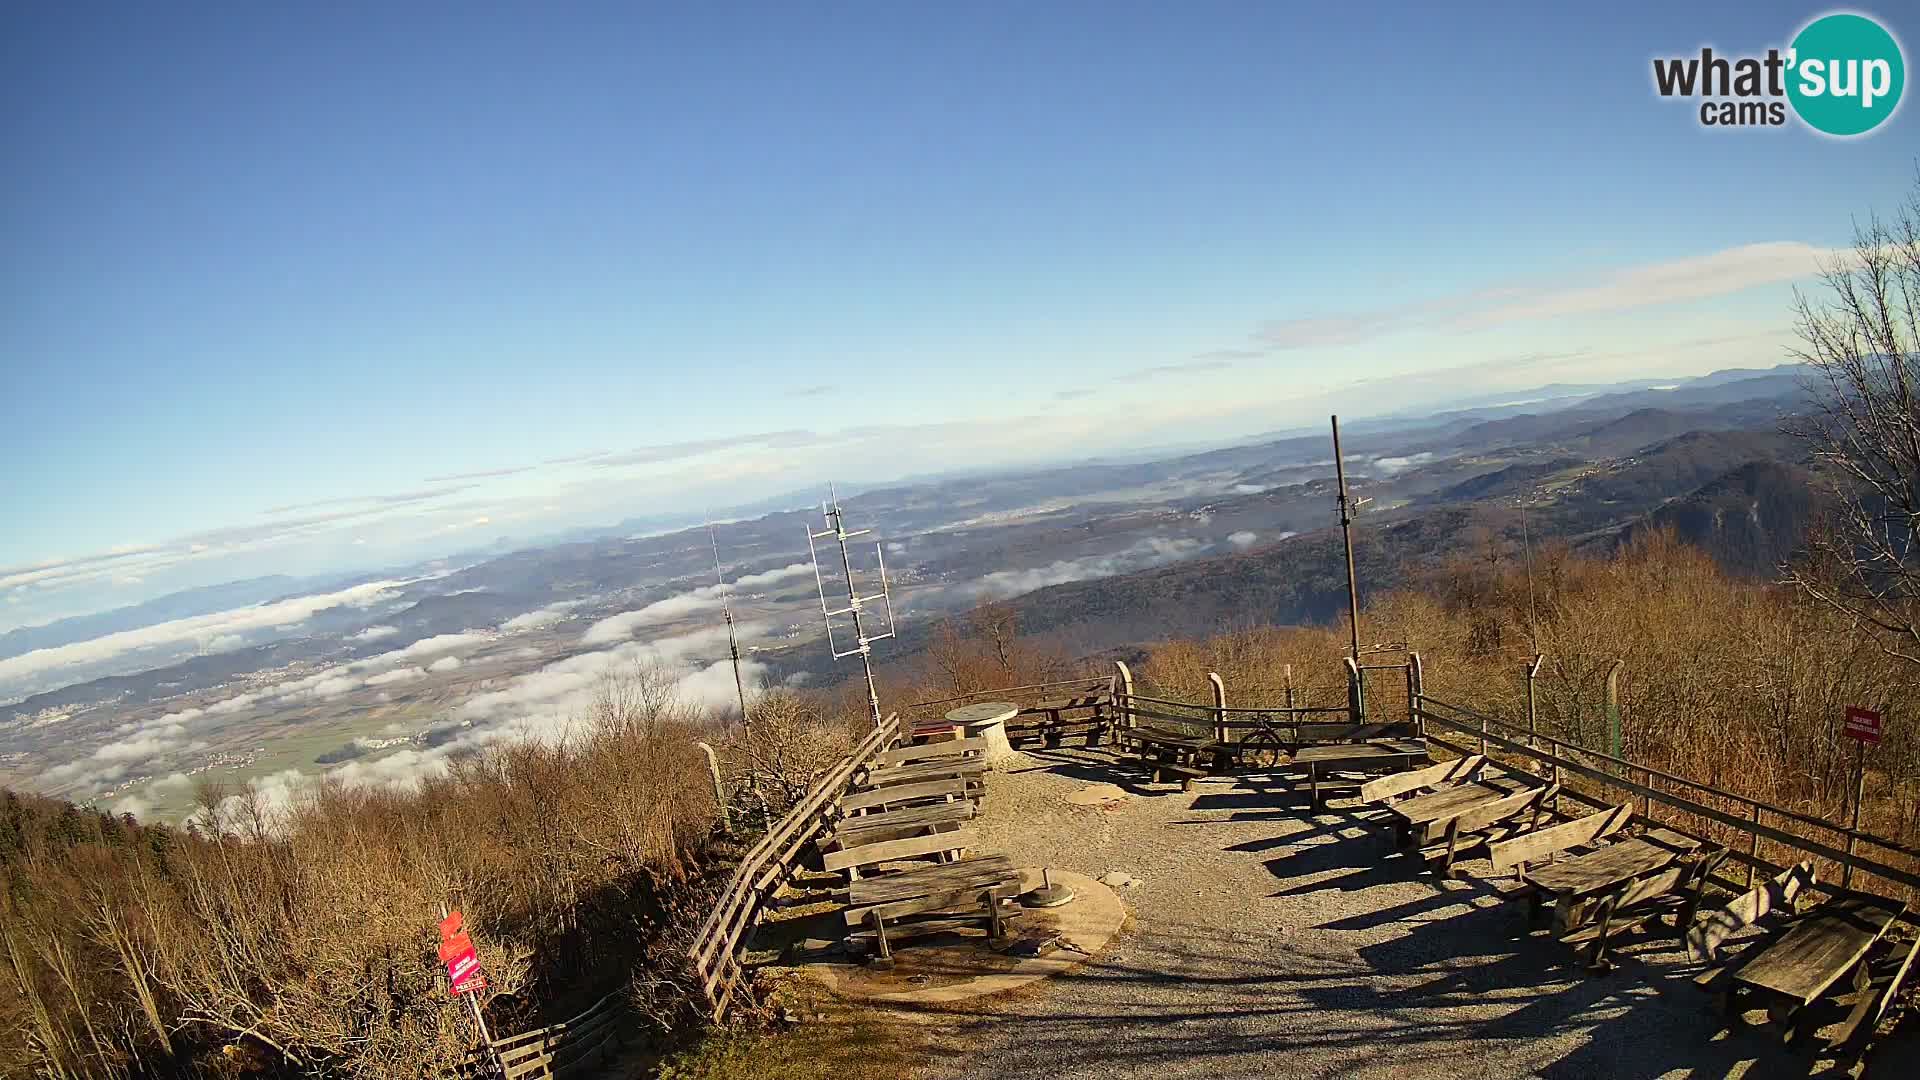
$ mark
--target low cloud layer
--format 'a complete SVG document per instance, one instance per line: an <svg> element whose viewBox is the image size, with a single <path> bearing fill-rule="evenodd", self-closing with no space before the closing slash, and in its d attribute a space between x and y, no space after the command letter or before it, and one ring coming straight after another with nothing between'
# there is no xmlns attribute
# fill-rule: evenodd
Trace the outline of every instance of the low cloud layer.
<svg viewBox="0 0 1920 1080"><path fill-rule="evenodd" d="M639 609L614 615L596 622L582 635L581 642L586 645L605 645L630 639L641 629L674 621L699 612L718 609L726 597L742 591L746 591L812 575L811 563L795 563L787 566L759 573L742 576L730 584L707 586L649 604Z"/></svg>
<svg viewBox="0 0 1920 1080"><path fill-rule="evenodd" d="M1197 554L1203 545L1195 539L1172 539L1155 537L1140 542L1118 553L1056 561L1040 567L992 572L961 588L962 597L978 599L1006 598L1053 585L1130 573L1174 562Z"/></svg>
<svg viewBox="0 0 1920 1080"><path fill-rule="evenodd" d="M36 650L0 661L0 687L17 680L43 676L60 669L98 663L145 649L172 646L210 647L213 642L237 640L240 635L300 624L320 612L341 607L369 607L410 581L385 579L323 594L311 595L161 623L60 646Z"/></svg>

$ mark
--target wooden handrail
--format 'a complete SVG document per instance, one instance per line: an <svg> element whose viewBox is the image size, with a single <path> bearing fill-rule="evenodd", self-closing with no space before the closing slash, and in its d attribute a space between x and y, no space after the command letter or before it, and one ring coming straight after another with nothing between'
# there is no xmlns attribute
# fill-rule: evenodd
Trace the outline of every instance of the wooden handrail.
<svg viewBox="0 0 1920 1080"><path fill-rule="evenodd" d="M1920 857L1920 849L1888 838L1756 799L1623 758L1619 758L1542 733L1534 733L1534 741L1619 766L1623 770L1630 770L1736 802L1749 810L1756 809L1806 825L1831 831L1844 839L1848 837L1907 856ZM1524 728L1501 718L1449 703L1424 694L1419 697L1421 706L1436 706L1472 717L1476 725L1469 728L1477 737L1481 720L1523 734ZM1450 726L1467 731L1467 726L1455 720ZM1428 719L1436 719L1432 713L1422 708Z"/></svg>
<svg viewBox="0 0 1920 1080"><path fill-rule="evenodd" d="M1692 799L1650 787L1555 753L1528 746L1524 742L1424 708L1417 710L1424 720L1486 741L1506 751L1546 763L1661 804L1837 863L1851 862L1856 868L1912 888L1920 889L1920 874L1880 863L1803 836L1745 819ZM1553 746L1626 766L1632 763L1551 739ZM1844 827L1811 818L1812 824L1838 832L1848 832ZM1682 781L1717 796L1736 797L1694 782ZM1632 765L1636 771L1645 767Z"/></svg>
<svg viewBox="0 0 1920 1080"><path fill-rule="evenodd" d="M843 794L856 772L893 741L899 730L899 713L894 714L872 731L843 758L814 781L804 796L743 856L687 952L714 1020L722 1019L730 1001L740 945L754 924L766 899L786 875L799 852L820 832L829 805Z"/></svg>

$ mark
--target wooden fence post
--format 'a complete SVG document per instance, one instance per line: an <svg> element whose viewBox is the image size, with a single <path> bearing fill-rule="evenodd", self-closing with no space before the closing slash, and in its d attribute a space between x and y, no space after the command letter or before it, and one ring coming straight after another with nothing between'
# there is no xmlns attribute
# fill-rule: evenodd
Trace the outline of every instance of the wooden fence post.
<svg viewBox="0 0 1920 1080"><path fill-rule="evenodd" d="M1536 654L1526 671L1526 706L1528 721L1528 745L1530 749L1537 748L1537 689L1536 684L1538 673L1544 661L1544 654Z"/></svg>
<svg viewBox="0 0 1920 1080"><path fill-rule="evenodd" d="M1761 822L1761 807L1757 801L1753 807L1753 823L1756 829L1750 833L1748 870L1747 875L1747 886L1750 890L1754 885L1756 877L1756 866L1760 837L1757 830Z"/></svg>
<svg viewBox="0 0 1920 1080"><path fill-rule="evenodd" d="M1290 710L1296 708L1296 693L1293 681L1292 665L1289 663L1284 665L1283 672L1285 696L1285 707ZM1290 717L1290 719L1297 719L1297 717Z"/></svg>
<svg viewBox="0 0 1920 1080"><path fill-rule="evenodd" d="M1609 755L1616 759L1624 758L1618 683L1620 673L1624 667L1624 661L1617 659L1611 663L1606 675L1604 686L1604 710L1608 725Z"/></svg>
<svg viewBox="0 0 1920 1080"><path fill-rule="evenodd" d="M1223 746L1227 744L1226 711L1226 702L1223 679L1216 672L1209 672L1208 676L1212 690L1214 706L1214 738L1216 743Z"/></svg>
<svg viewBox="0 0 1920 1080"><path fill-rule="evenodd" d="M1123 733L1137 727L1137 719L1134 714L1132 701L1133 693L1133 678L1129 668L1124 662L1116 660L1116 705L1119 710L1121 718L1119 748L1124 752L1131 747L1131 739Z"/></svg>
<svg viewBox="0 0 1920 1080"><path fill-rule="evenodd" d="M1363 722L1365 713L1364 690L1360 668L1355 658L1349 657L1344 660L1349 679L1348 696L1348 704L1351 724L1359 724Z"/></svg>
<svg viewBox="0 0 1920 1080"><path fill-rule="evenodd" d="M704 741L695 743L705 754L714 794L719 812L722 829L725 834L731 835L732 831L728 804L716 753L712 747Z"/></svg>
<svg viewBox="0 0 1920 1080"><path fill-rule="evenodd" d="M1425 736L1424 720L1420 715L1420 702L1424 695L1424 670L1423 661L1418 651L1409 651L1407 666L1409 723L1415 726L1417 734L1421 737Z"/></svg>

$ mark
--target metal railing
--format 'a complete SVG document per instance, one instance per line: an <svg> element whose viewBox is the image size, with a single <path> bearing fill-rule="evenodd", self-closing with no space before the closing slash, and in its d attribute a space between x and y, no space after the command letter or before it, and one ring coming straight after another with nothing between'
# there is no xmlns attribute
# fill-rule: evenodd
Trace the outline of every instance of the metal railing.
<svg viewBox="0 0 1920 1080"><path fill-rule="evenodd" d="M1846 874L1865 873L1909 889L1920 890L1920 868L1897 866L1860 850L1864 847L1908 858L1920 858L1920 850L1903 842L1739 794L1634 761L1597 751L1423 694L1416 698L1415 712L1428 727L1429 738L1457 752L1498 752L1546 765L1557 782L1566 773L1639 800L1642 816L1659 821L1652 808L1658 805L1695 821L1661 821L1661 825L1694 834L1710 831L1701 822L1746 839L1745 850L1729 845L1730 858L1748 866L1750 882L1755 872L1776 873L1784 864L1762 857L1762 841L1838 865ZM1435 727L1468 736L1477 746L1454 743L1434 736ZM1788 831L1789 825L1828 833L1837 843ZM1569 786L1562 789L1570 797L1597 805L1608 805Z"/></svg>

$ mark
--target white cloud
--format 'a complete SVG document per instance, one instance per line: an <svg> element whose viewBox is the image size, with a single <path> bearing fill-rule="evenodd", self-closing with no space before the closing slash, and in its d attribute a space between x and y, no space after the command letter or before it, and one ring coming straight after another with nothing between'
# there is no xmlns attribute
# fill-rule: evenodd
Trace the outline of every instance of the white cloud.
<svg viewBox="0 0 1920 1080"><path fill-rule="evenodd" d="M428 665L427 670L434 673L443 673L460 668L463 663L462 658L455 656L446 656Z"/></svg>
<svg viewBox="0 0 1920 1080"><path fill-rule="evenodd" d="M362 670L398 664L404 661L483 644L492 640L492 634L470 630L458 633L438 635L422 639L406 647L351 662L351 667Z"/></svg>
<svg viewBox="0 0 1920 1080"><path fill-rule="evenodd" d="M1018 570L998 571L985 575L961 589L962 596L1002 598L1019 595L1052 585L1134 572L1186 558L1199 550L1201 542L1191 539L1170 539L1155 537L1140 542L1118 553L1056 561L1044 566Z"/></svg>
<svg viewBox="0 0 1920 1080"><path fill-rule="evenodd" d="M421 678L427 673L421 667L406 667L366 677L365 684L370 687L384 686Z"/></svg>
<svg viewBox="0 0 1920 1080"><path fill-rule="evenodd" d="M672 621L701 611L719 608L725 597L740 590L749 590L813 574L811 563L795 563L784 567L743 576L726 586L707 586L649 604L639 609L615 615L596 622L582 635L581 642L587 645L605 645L629 639L642 628Z"/></svg>
<svg viewBox="0 0 1920 1080"><path fill-rule="evenodd" d="M564 620L572 610L581 606L588 601L576 600L556 603L510 618L500 624L500 631L511 633L540 628Z"/></svg>
<svg viewBox="0 0 1920 1080"><path fill-rule="evenodd" d="M51 670L107 660L129 652L159 646L186 646L227 635L299 624L322 611L345 606L364 607L372 604L408 582L394 580L372 582L329 593L312 595L161 623L60 646L40 649L0 661L0 682L42 674Z"/></svg>
<svg viewBox="0 0 1920 1080"><path fill-rule="evenodd" d="M366 628L354 634L349 636L349 640L360 641L372 641L396 635L400 632L398 628L390 625L375 625Z"/></svg>
<svg viewBox="0 0 1920 1080"><path fill-rule="evenodd" d="M1256 542L1258 538L1257 534L1251 531L1242 530L1234 532L1227 537L1228 541L1237 548L1246 549Z"/></svg>

